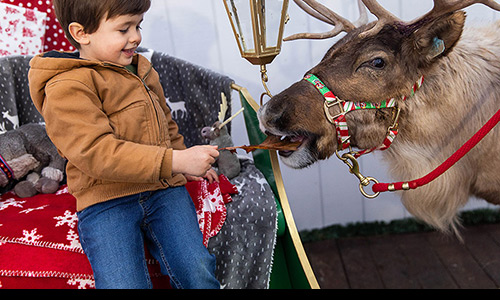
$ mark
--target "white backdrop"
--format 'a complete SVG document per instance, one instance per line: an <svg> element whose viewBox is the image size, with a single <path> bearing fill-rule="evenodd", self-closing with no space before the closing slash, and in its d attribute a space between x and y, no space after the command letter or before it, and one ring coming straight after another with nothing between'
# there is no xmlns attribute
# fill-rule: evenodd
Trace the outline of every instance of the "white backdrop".
<svg viewBox="0 0 500 300"><path fill-rule="evenodd" d="M240 56L223 4L223 0L152 0L152 7L145 17L143 25L143 41L142 46L167 53L232 77L239 85L246 87L257 101L263 91L260 79L259 67L252 65ZM368 200L361 196L358 189L358 181L339 160L334 157L302 170L291 169L281 164L286 189L297 226L299 230L325 227L332 224L343 224L355 222L384 221L403 218L409 216L398 199L397 194L386 193L373 200ZM282 53L267 67L270 80L268 84L272 94L276 94L302 78L305 72L317 64L326 52L338 38L324 41L297 41L284 43ZM285 35L301 32L322 32L330 30L329 26L309 17L290 0L289 16L290 20L285 29ZM432 8L432 0L382 0L378 2L404 20L411 20ZM360 159L362 173L367 176L372 176L384 182L392 180L386 173L386 166L381 162L380 154L372 154ZM500 19L499 13L481 5L474 5L467 9L468 16L467 25L483 24ZM320 0L320 2L335 10L339 14L353 21L358 18L356 0ZM233 132L235 145L248 144L241 115L233 121ZM473 199L465 208L468 209L488 206L484 202ZM240 108L238 96L233 94L233 113Z"/></svg>

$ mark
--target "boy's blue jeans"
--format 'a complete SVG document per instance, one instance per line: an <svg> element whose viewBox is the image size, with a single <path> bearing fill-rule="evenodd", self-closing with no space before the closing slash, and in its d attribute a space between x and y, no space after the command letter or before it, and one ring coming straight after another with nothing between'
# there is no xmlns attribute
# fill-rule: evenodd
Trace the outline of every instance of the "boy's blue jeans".
<svg viewBox="0 0 500 300"><path fill-rule="evenodd" d="M96 288L152 288L145 258L144 244L147 244L149 252L159 261L163 274L170 276L171 284L173 288L219 288L219 283L215 277L215 257L211 255L203 244L203 239L198 223L194 205L185 187L176 187L150 192L146 192L116 199L93 205L78 213L78 227L81 244L90 262L94 273Z"/></svg>

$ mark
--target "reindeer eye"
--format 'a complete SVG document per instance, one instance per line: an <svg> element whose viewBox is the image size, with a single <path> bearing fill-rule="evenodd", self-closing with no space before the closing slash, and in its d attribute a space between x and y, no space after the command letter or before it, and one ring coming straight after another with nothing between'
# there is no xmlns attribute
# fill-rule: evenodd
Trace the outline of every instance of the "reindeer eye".
<svg viewBox="0 0 500 300"><path fill-rule="evenodd" d="M385 61L381 58L375 58L368 63L370 67L377 69L383 69L385 66Z"/></svg>
<svg viewBox="0 0 500 300"><path fill-rule="evenodd" d="M377 57L370 60L366 61L359 66L356 70L357 71L362 69L367 68L374 70L381 70L385 68L386 64L386 63L384 59L380 57Z"/></svg>

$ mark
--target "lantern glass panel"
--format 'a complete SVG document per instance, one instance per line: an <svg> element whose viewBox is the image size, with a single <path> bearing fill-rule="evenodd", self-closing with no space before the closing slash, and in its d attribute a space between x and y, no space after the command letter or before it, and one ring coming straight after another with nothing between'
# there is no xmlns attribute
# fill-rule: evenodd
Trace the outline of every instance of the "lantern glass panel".
<svg viewBox="0 0 500 300"><path fill-rule="evenodd" d="M261 42L263 52L270 48L276 48L279 44L279 38L282 15L283 5L284 0L258 0L257 6L259 11L258 15L262 18L259 23L260 23L261 35L263 39L266 39Z"/></svg>
<svg viewBox="0 0 500 300"><path fill-rule="evenodd" d="M238 40L238 42L243 52L248 53L255 53L253 28L252 27L252 16L251 12L250 1L246 0L225 0L230 13L231 18L234 25Z"/></svg>

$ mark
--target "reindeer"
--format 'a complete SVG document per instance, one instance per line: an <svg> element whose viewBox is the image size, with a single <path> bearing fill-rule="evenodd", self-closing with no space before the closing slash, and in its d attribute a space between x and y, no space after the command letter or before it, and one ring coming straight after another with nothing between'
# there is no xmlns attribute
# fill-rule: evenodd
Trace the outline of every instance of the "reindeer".
<svg viewBox="0 0 500 300"><path fill-rule="evenodd" d="M500 5L492 0L473 1L469 0L435 0L433 10L410 22L403 22L373 0L363 0L360 20L366 20L366 8L378 18L375 22L355 25L314 0L293 0L307 13L334 26L333 31L326 33L307 33L294 35L286 39L320 39L332 37L342 32L348 33L331 47L319 64L306 73L306 77L270 99L258 112L261 130L269 135L275 135L302 142L297 151L283 151L279 153L284 163L290 167L300 169L345 150L355 148L372 150L380 148L394 178L405 182L426 175L451 155L479 129L500 107L500 22L481 28L464 28L466 13L460 10L475 3L481 3L495 10L500 10ZM474 195L494 204L500 204L500 127L491 132L471 151L447 172L426 186L402 192L402 202L412 215L444 232L459 234L458 210L466 204L470 196ZM384 141L392 141L390 148ZM358 109L366 106L374 109Z"/></svg>

